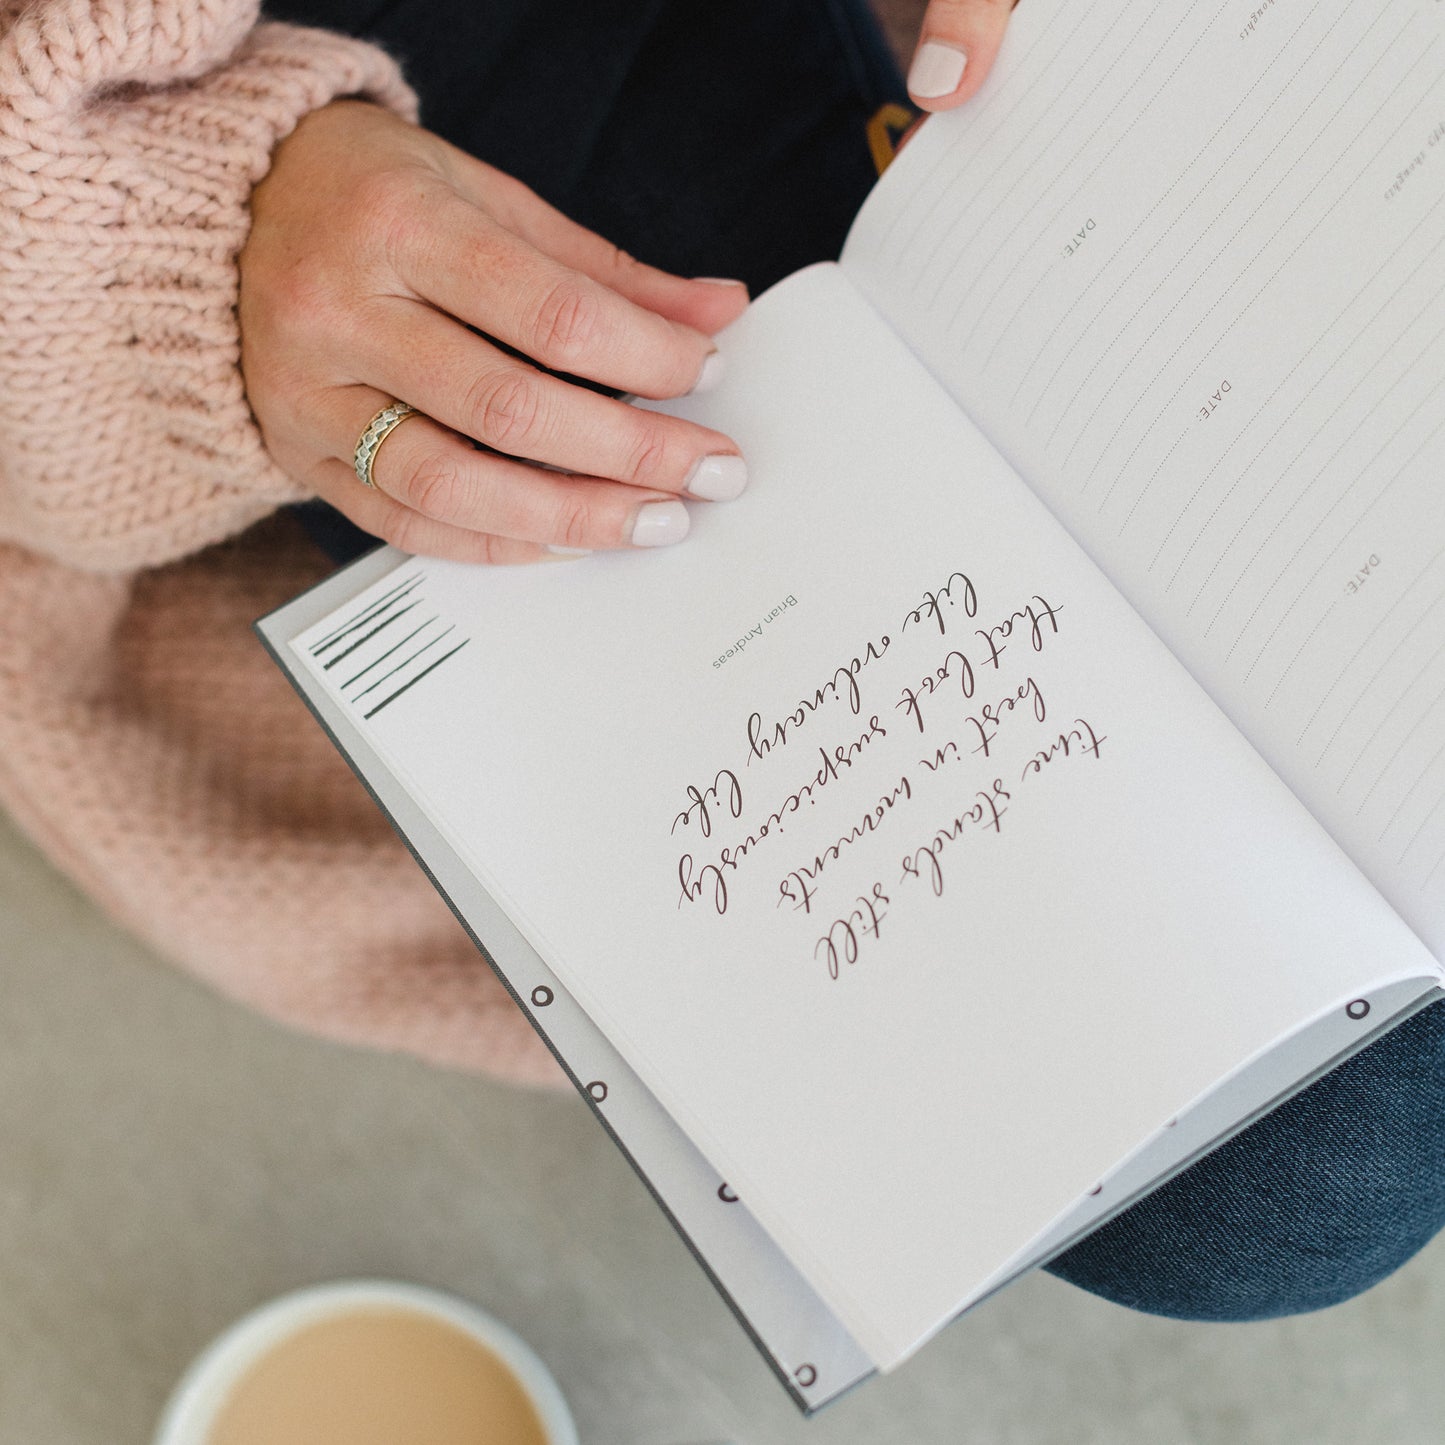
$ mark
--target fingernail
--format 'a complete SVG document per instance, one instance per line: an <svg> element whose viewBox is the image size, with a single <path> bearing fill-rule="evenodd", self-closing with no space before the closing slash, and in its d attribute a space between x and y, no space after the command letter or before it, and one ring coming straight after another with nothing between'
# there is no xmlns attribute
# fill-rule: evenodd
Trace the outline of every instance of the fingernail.
<svg viewBox="0 0 1445 1445"><path fill-rule="evenodd" d="M684 480L684 490L696 497L711 501L730 501L739 496L746 487L748 479L747 465L741 456L728 454L705 455L694 463Z"/></svg>
<svg viewBox="0 0 1445 1445"><path fill-rule="evenodd" d="M724 369L724 363L720 353L714 349L705 359L689 394L702 394L714 390L721 380Z"/></svg>
<svg viewBox="0 0 1445 1445"><path fill-rule="evenodd" d="M935 41L928 41L920 47L909 70L907 85L909 93L920 99L934 99L949 95L958 88L966 69L967 58L964 52L956 47Z"/></svg>
<svg viewBox="0 0 1445 1445"><path fill-rule="evenodd" d="M670 545L680 541L687 535L690 524L688 511L682 502L673 500L648 503L640 507L636 515L630 537L632 545L638 547L653 547Z"/></svg>
<svg viewBox="0 0 1445 1445"><path fill-rule="evenodd" d="M706 276L707 277L694 277L693 280L699 283L731 287L739 287L746 291L747 283L737 279Z"/></svg>
<svg viewBox="0 0 1445 1445"><path fill-rule="evenodd" d="M550 544L544 549L556 560L572 560L592 555L590 549L574 549Z"/></svg>

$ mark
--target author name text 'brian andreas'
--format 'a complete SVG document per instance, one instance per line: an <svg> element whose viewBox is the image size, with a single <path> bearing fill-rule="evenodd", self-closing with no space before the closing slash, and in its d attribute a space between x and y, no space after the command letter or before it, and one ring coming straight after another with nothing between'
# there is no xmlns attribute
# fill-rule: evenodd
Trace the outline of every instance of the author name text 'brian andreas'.
<svg viewBox="0 0 1445 1445"><path fill-rule="evenodd" d="M762 639L764 627L770 625L789 610L797 605L797 599L789 593L784 599L730 646L713 661L712 666L717 670L735 656L742 653L749 645Z"/></svg>

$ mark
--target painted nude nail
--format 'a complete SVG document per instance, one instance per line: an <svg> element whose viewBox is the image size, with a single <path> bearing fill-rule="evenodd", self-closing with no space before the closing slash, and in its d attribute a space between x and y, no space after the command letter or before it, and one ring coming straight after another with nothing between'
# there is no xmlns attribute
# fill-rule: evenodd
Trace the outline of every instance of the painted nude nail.
<svg viewBox="0 0 1445 1445"><path fill-rule="evenodd" d="M689 394L703 394L714 390L721 380L725 368L721 354L714 349L705 359Z"/></svg>
<svg viewBox="0 0 1445 1445"><path fill-rule="evenodd" d="M746 463L741 456L726 454L705 455L694 463L684 480L684 490L694 497L710 501L730 501L739 496L747 486L748 476Z"/></svg>
<svg viewBox="0 0 1445 1445"><path fill-rule="evenodd" d="M964 52L956 47L935 41L927 41L919 48L908 74L907 87L911 95L921 99L936 99L950 95L957 89L963 78L968 60Z"/></svg>
<svg viewBox="0 0 1445 1445"><path fill-rule="evenodd" d="M687 534L690 524L688 511L682 502L674 500L646 503L638 509L630 535L632 545L638 547L653 547L670 545L681 541Z"/></svg>

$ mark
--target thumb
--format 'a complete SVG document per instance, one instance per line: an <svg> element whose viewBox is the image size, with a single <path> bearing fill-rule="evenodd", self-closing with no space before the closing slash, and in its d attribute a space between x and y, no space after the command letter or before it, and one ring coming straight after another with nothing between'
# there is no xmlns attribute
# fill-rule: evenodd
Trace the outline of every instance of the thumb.
<svg viewBox="0 0 1445 1445"><path fill-rule="evenodd" d="M931 0L924 18L920 39L906 80L911 99L924 110L937 111L953 108L973 96L989 72L1005 32L1012 9L1012 0Z"/></svg>

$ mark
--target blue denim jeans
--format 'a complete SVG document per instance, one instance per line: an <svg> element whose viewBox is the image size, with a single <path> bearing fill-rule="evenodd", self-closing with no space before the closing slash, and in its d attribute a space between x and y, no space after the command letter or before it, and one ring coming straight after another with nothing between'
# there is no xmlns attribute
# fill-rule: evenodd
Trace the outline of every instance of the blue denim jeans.
<svg viewBox="0 0 1445 1445"><path fill-rule="evenodd" d="M526 181L553 204L646 261L684 274L738 276L757 291L807 263L836 256L853 215L876 178L864 127L882 104L906 101L900 76L862 0L479 0L273 0L267 13L376 39L399 57L422 98L424 122L449 140ZM1445 1225L1445 1004L1420 1013L1048 1265L1061 1278L1134 1309L1200 1321L1258 1319L1321 1308L1362 1291L1398 1267ZM372 541L319 502L301 510L313 537L338 561L363 551Z"/></svg>
<svg viewBox="0 0 1445 1445"><path fill-rule="evenodd" d="M1418 1013L1062 1255L1048 1268L1064 1279L1133 1308L1179 1318L1203 1320L1262 1319L1321 1308L1358 1294L1398 1268L1445 1226L1445 1004L1436 1003Z"/></svg>

